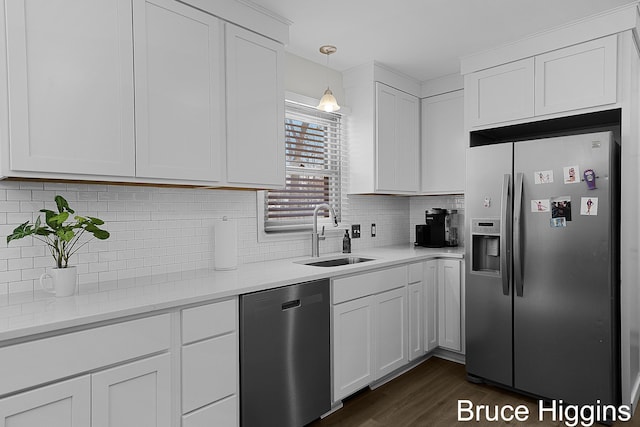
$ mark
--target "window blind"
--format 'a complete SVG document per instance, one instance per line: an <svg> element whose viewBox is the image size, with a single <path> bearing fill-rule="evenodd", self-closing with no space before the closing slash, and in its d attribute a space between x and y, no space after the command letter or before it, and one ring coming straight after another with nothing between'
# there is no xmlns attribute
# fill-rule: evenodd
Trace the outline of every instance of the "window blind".
<svg viewBox="0 0 640 427"><path fill-rule="evenodd" d="M312 228L312 217L315 206L321 203L327 203L333 207L339 219L341 215L341 169L343 161L341 148L342 130L340 114L322 112L312 107L287 101L285 119L286 187L281 190L269 190L265 199L265 231L270 232L303 230ZM330 217L325 209L319 212L319 217Z"/></svg>

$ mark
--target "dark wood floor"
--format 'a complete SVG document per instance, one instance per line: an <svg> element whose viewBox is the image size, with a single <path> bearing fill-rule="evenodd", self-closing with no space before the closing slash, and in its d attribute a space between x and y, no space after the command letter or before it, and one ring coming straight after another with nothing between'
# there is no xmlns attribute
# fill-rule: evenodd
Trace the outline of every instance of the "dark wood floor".
<svg viewBox="0 0 640 427"><path fill-rule="evenodd" d="M437 358L431 358L405 374L374 390L366 390L344 401L344 407L324 419L310 424L311 427L337 426L342 427L397 427L410 426L441 427L474 425L479 427L520 426L566 426L560 421L553 422L548 417L540 422L538 418L538 401L493 386L472 384L467 381L464 366ZM527 422L474 421L464 422L457 422L457 405L459 399L469 399L476 405L510 405L515 406L523 404L529 408L530 416ZM640 410L635 418L628 422L616 422L614 427L640 427Z"/></svg>

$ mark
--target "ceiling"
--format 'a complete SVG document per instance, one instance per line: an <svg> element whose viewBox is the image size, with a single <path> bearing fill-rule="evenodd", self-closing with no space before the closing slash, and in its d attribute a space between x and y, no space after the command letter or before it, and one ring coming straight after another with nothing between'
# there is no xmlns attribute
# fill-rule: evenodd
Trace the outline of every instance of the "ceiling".
<svg viewBox="0 0 640 427"><path fill-rule="evenodd" d="M251 0L255 3L291 21L289 44L285 51L324 65L328 64L327 57L319 52L319 46L327 44L335 45L339 50L329 58L329 67L340 72L373 60L421 81L459 72L459 59L465 55L489 49L514 40L619 6L627 4L632 0Z"/></svg>

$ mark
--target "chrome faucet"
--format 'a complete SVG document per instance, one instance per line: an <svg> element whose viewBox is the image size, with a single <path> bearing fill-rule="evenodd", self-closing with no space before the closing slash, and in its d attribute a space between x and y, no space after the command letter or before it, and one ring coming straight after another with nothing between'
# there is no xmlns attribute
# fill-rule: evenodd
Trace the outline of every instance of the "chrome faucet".
<svg viewBox="0 0 640 427"><path fill-rule="evenodd" d="M312 247L312 257L319 257L319 241L325 239L324 232L324 225L322 228L322 233L320 236L318 233L317 221L318 211L323 208L328 210L333 218L334 227L338 227L338 223L335 211L331 206L325 203L323 203L318 205L314 208L313 217Z"/></svg>

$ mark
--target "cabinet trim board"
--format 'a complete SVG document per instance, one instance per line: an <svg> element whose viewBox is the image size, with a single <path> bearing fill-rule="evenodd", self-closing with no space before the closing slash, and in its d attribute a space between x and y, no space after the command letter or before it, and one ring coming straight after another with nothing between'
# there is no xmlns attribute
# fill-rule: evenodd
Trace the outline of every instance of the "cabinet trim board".
<svg viewBox="0 0 640 427"><path fill-rule="evenodd" d="M502 64L541 54L565 47L629 30L636 30L639 22L638 4L633 2L556 28L541 32L511 43L497 47L494 49L465 56L461 58L460 71L463 75L489 68Z"/></svg>

